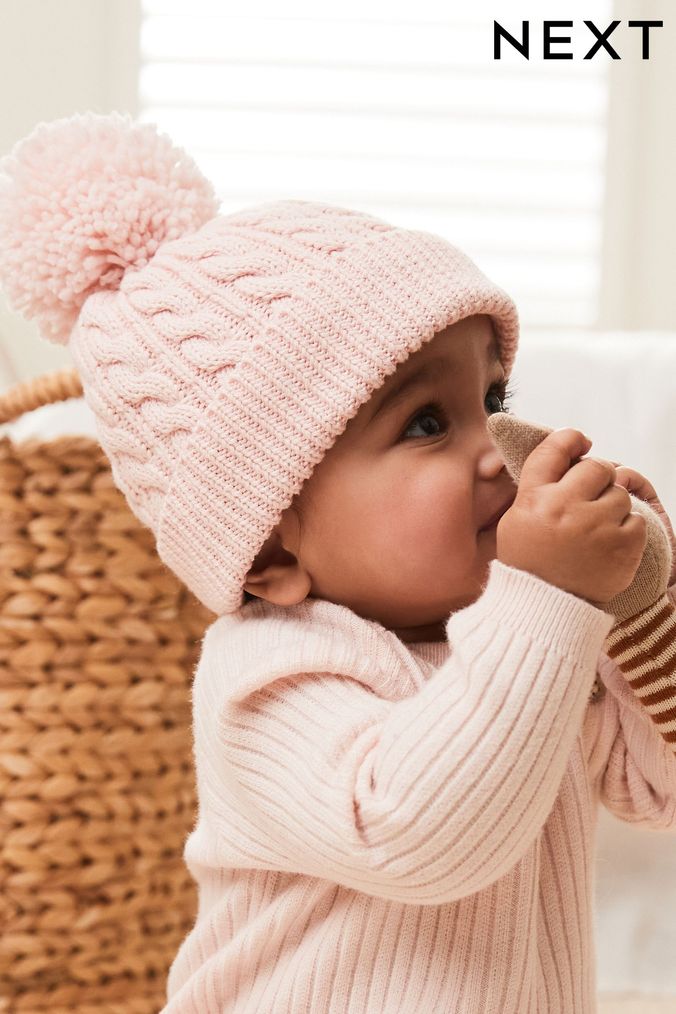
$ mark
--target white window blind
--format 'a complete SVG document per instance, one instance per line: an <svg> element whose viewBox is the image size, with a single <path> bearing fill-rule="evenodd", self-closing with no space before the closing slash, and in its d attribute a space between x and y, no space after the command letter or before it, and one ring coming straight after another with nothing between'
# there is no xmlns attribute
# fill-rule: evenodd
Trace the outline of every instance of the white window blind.
<svg viewBox="0 0 676 1014"><path fill-rule="evenodd" d="M154 122L188 150L217 188L224 214L263 200L290 198L317 200L358 208L400 225L437 232L458 245L517 300L524 329L594 327L598 310L605 160L609 54L601 49L592 60L582 59L596 40L582 21L590 16L584 0L548 3L523 0L517 5L477 0L467 6L436 0L373 2L346 0L329 7L310 0L249 0L245 6L217 0L142 0L140 119ZM493 58L493 19L519 39L523 20L530 19L530 59L503 41L501 61ZM552 44L552 52L573 52L570 60L543 60L542 18L574 21L573 27L552 29L552 36L569 36L573 41ZM610 0L595 0L593 22L603 30L612 18Z"/></svg>

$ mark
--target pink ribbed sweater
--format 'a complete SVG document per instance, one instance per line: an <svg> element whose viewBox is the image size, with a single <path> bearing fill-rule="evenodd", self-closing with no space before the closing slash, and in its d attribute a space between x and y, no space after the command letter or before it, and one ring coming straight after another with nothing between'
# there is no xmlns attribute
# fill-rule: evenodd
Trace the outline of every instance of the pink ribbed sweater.
<svg viewBox="0 0 676 1014"><path fill-rule="evenodd" d="M206 632L193 686L194 744L199 806L196 826L186 841L184 859L199 888L199 912L170 969L164 1014L590 1014L596 1011L593 920L594 842L598 799L620 819L652 829L676 831L676 759L612 661L600 652L613 617L530 574L493 560L482 596L447 619L447 643L405 644L378 622L365 620L343 606L313 598L286 609L259 601L216 620ZM596 704L587 703L597 671L607 691Z"/></svg>

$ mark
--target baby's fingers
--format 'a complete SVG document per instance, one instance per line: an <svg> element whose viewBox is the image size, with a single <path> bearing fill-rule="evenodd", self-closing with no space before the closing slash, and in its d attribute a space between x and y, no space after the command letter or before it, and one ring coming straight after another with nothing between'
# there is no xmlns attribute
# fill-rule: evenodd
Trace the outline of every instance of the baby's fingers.
<svg viewBox="0 0 676 1014"><path fill-rule="evenodd" d="M640 473L629 467L613 462L616 467L616 484L623 486L628 492L645 501L657 500L657 494L654 488L648 479Z"/></svg>
<svg viewBox="0 0 676 1014"><path fill-rule="evenodd" d="M626 466L619 465L616 469L618 485L622 485L627 491L646 502L657 515L665 527L672 552L672 567L669 579L669 587L676 582L676 536L670 518L660 500L651 482L639 472Z"/></svg>
<svg viewBox="0 0 676 1014"><path fill-rule="evenodd" d="M669 516L660 501L652 484L647 478L637 471L626 466L619 465L616 469L616 485L620 485L637 498L647 503L656 513L667 529L672 548L676 548L676 541Z"/></svg>

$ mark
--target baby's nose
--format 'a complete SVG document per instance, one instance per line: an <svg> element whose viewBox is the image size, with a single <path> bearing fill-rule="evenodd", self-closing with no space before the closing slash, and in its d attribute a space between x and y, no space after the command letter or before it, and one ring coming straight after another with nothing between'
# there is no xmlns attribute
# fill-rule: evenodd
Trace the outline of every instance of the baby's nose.
<svg viewBox="0 0 676 1014"><path fill-rule="evenodd" d="M488 430L486 430L481 447L480 458L481 463L480 467L483 477L491 478L507 468L507 463L501 450L491 436Z"/></svg>

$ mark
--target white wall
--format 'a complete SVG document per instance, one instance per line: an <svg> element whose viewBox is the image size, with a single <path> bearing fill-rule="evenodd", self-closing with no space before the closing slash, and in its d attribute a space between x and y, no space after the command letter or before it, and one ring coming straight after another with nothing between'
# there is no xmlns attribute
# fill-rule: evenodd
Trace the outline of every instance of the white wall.
<svg viewBox="0 0 676 1014"><path fill-rule="evenodd" d="M88 110L103 113L118 109L136 116L140 17L140 0L3 0L0 4L0 94L3 98L0 120L0 156L5 154L40 122ZM36 326L9 309L4 297L0 294L0 391L19 380L73 364L68 350L40 338Z"/></svg>
<svg viewBox="0 0 676 1014"><path fill-rule="evenodd" d="M623 58L611 61L611 76L603 241L601 298L599 325L605 329L676 331L676 286L673 281L676 264L676 199L674 191L674 167L676 163L676 118L673 111L676 92L676 64L673 55L676 44L676 20L671 0L614 0L613 17L623 22L612 37ZM625 25L629 19L663 20L663 28L651 29L650 60L640 59L639 29L630 30L637 36L628 43Z"/></svg>

